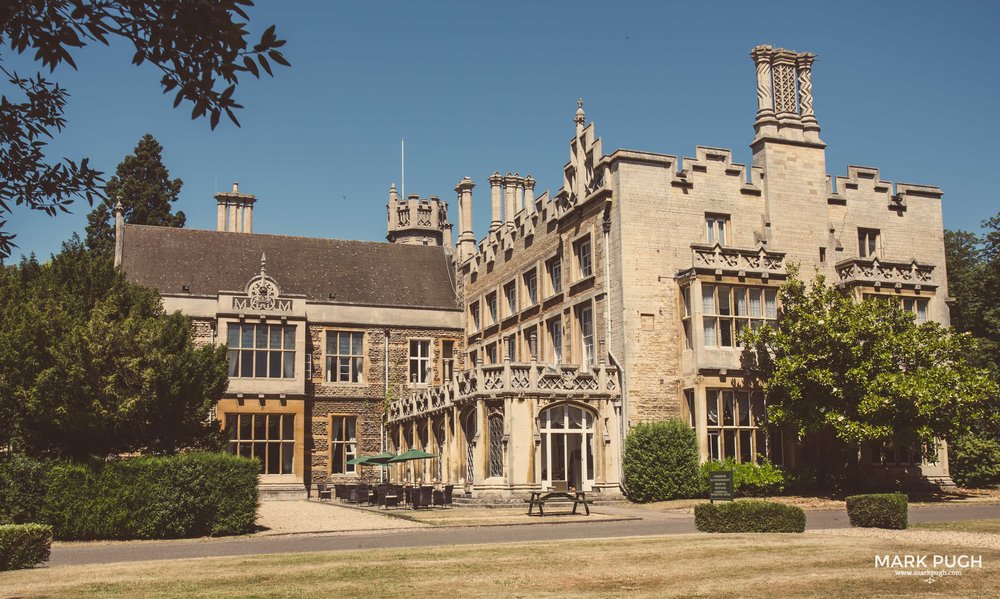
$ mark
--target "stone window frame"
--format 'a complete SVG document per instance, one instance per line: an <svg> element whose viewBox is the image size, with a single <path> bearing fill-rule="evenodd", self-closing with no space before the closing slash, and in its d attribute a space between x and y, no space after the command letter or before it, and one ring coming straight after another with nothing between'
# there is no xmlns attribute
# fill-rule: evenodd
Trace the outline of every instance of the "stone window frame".
<svg viewBox="0 0 1000 599"><path fill-rule="evenodd" d="M496 289L485 294L484 299L490 319L489 326L495 325L499 323L501 319L501 316L499 312L500 307L498 303L498 292Z"/></svg>
<svg viewBox="0 0 1000 599"><path fill-rule="evenodd" d="M573 281L578 282L588 278L594 275L594 252L593 237L590 230L574 238L572 243L573 253Z"/></svg>
<svg viewBox="0 0 1000 599"><path fill-rule="evenodd" d="M706 231L705 242L710 245L714 245L717 243L722 246L732 245L730 235L732 230L731 221L731 215L722 213L705 212Z"/></svg>
<svg viewBox="0 0 1000 599"><path fill-rule="evenodd" d="M684 337L684 349L688 350L693 349L695 344L693 335L694 307L692 303L692 291L693 285L687 284L680 287L680 310L682 325L682 333Z"/></svg>
<svg viewBox="0 0 1000 599"><path fill-rule="evenodd" d="M460 339L451 337L447 337L438 339L437 348L437 371L436 376L440 377L440 381L446 383L451 381L446 375L448 371L447 367L449 359L451 368L452 378L458 369L459 363L459 351ZM445 343L452 343L452 356L450 359L445 357Z"/></svg>
<svg viewBox="0 0 1000 599"><path fill-rule="evenodd" d="M546 286L548 292L546 299L550 298L563 292L563 279L564 277L561 252L557 252L555 255L545 260Z"/></svg>
<svg viewBox="0 0 1000 599"><path fill-rule="evenodd" d="M858 254L861 259L869 259L878 258L882 256L881 248L881 230L876 228L857 227L858 249Z"/></svg>
<svg viewBox="0 0 1000 599"><path fill-rule="evenodd" d="M242 319L223 321L227 328L226 338L227 346L227 356L230 370L234 353L237 359L237 375L228 374L228 379L271 381L296 381L296 365L297 341L300 334L299 325L282 320L278 321L270 319ZM246 352L250 353L253 358L252 372L256 370L256 353L265 351L268 355L267 361L270 362L271 354L276 353L281 354L281 376L241 376L242 366ZM270 348L270 327L278 327L283 330L280 336L281 348ZM263 349L257 347L257 340L256 327L263 325L269 327L267 338ZM248 325L254 327L254 332L251 346L244 347L242 341L243 337L242 328ZM235 326L240 330L237 336L240 345L235 348L231 347L229 342L232 337L229 330ZM286 354L291 354L291 376L284 376L285 370ZM286 328L292 330L293 334L290 350L286 348L287 336Z"/></svg>
<svg viewBox="0 0 1000 599"><path fill-rule="evenodd" d="M557 364L564 363L565 356L564 347L565 333L563 323L563 314L560 312L549 318L545 319L545 334L547 349L546 356L546 360L553 364ZM555 338L553 325L558 325L558 339Z"/></svg>
<svg viewBox="0 0 1000 599"><path fill-rule="evenodd" d="M519 306L518 301L519 297L517 276L502 284L501 289L504 300L502 308L502 314L501 319L504 320L511 318L517 315L519 311Z"/></svg>
<svg viewBox="0 0 1000 599"><path fill-rule="evenodd" d="M696 393L694 388L687 388L683 390L684 402L682 405L683 412L682 416L686 416L686 420L692 429L697 429Z"/></svg>
<svg viewBox="0 0 1000 599"><path fill-rule="evenodd" d="M258 457L261 461L261 475L266 477L291 476L298 474L295 470L295 414L282 412L249 412L235 411L225 414L226 424L227 451L231 451L235 455L242 455L246 457ZM269 457L272 445L278 445L279 449L278 468L280 472L274 473L268 472L269 464ZM280 417L276 438L271 436L269 425L271 418ZM243 437L241 423L243 418L250 418L249 437ZM291 466L288 472L282 472L285 463L283 458L289 450L291 454ZM254 424L258 418L263 418L265 423L262 428L263 436L259 437ZM265 452L263 456L256 453L256 446L263 443ZM249 453L245 454L240 451L240 446L249 446ZM286 436L287 428L291 428L291 437ZM286 421L291 423L286 426Z"/></svg>
<svg viewBox="0 0 1000 599"><path fill-rule="evenodd" d="M538 270L537 266L532 266L523 272L521 278L522 285L525 292L523 297L527 299L524 308L529 308L539 304ZM529 283L530 280L534 283Z"/></svg>
<svg viewBox="0 0 1000 599"><path fill-rule="evenodd" d="M469 304L469 316L471 327L471 332L476 333L482 330L481 321L481 298L478 298Z"/></svg>
<svg viewBox="0 0 1000 599"><path fill-rule="evenodd" d="M749 453L749 462L758 463L758 456L770 456L768 437L768 424L766 416L766 400L763 394L738 389L719 387L707 387L704 398L707 448L709 460L720 460L732 457L737 463L748 463L744 458L744 443L749 439L749 445L746 449ZM742 420L741 399L746 399L746 420ZM732 409L727 418L727 397L732 399ZM711 420L713 403L715 408L715 424ZM730 439L732 439L732 454L729 453ZM765 447L760 447L761 441Z"/></svg>
<svg viewBox="0 0 1000 599"><path fill-rule="evenodd" d="M368 330L362 328L340 327L324 327L323 332L323 359L324 373L323 378L324 384L342 386L363 386L369 384L367 374L370 370ZM362 337L361 369L358 382L330 380L329 361L330 356L340 356L340 354L327 354L328 340L330 333L344 333L355 334L360 333ZM339 367L337 371L339 375Z"/></svg>
<svg viewBox="0 0 1000 599"><path fill-rule="evenodd" d="M571 359L579 365L581 369L592 369L597 367L596 343L597 337L594 302L588 299L573 306L574 332L573 355ZM590 326L589 363L587 359L588 350L587 341L588 335L585 334L583 314L589 312Z"/></svg>
<svg viewBox="0 0 1000 599"><path fill-rule="evenodd" d="M434 347L433 338L424 336L407 337L407 383L409 387L424 387L428 386L432 383L434 374L432 371L432 367L435 357L432 353L432 348ZM414 381L411 375L414 360L425 363L426 371L423 381ZM420 343L426 343L427 356L413 356L413 342Z"/></svg>
<svg viewBox="0 0 1000 599"><path fill-rule="evenodd" d="M517 362L519 353L518 342L518 331L512 331L508 335L501 337L501 346L503 349L503 359L512 362Z"/></svg>
<svg viewBox="0 0 1000 599"><path fill-rule="evenodd" d="M740 331L745 327L757 328L777 319L778 296L778 287L765 285L750 285L714 282L704 282L700 285L701 321L701 345L706 348L731 349L738 349L742 347L738 340ZM759 291L759 313L751 314L753 291ZM741 290L744 298L743 314L739 314L737 290ZM712 306L710 311L706 292L708 288L712 288ZM726 301L721 301L720 288L727 289ZM708 322L714 322L710 344ZM768 295L772 295L772 302L768 301ZM767 309L773 306L773 312Z"/></svg>
<svg viewBox="0 0 1000 599"><path fill-rule="evenodd" d="M339 413L332 413L327 415L327 475L334 477L342 477L356 476L360 473L357 465L345 463L358 456L360 449L360 435L362 420L361 416L357 414ZM342 430L346 430L347 419L353 419L355 436L353 443L350 439L334 440L333 435L333 422L335 418L343 418ZM344 445L343 459L344 471L336 473L333 471L334 455L334 445ZM353 444L353 453L347 449Z"/></svg>
<svg viewBox="0 0 1000 599"><path fill-rule="evenodd" d="M487 365L492 365L499 364L498 355L498 342L494 341L493 342L487 343L483 346L483 357L485 358L484 363Z"/></svg>
<svg viewBox="0 0 1000 599"><path fill-rule="evenodd" d="M542 341L539 334L539 324L536 320L521 326L519 333L522 350L521 355L526 357L525 361L531 361L531 359L539 359ZM533 344L531 338L534 333L535 340Z"/></svg>
<svg viewBox="0 0 1000 599"><path fill-rule="evenodd" d="M930 296L913 295L907 294L874 293L866 291L862 293L862 301L870 299L873 300L887 300L895 302L903 311L913 314L915 319L915 323L919 325L929 321Z"/></svg>

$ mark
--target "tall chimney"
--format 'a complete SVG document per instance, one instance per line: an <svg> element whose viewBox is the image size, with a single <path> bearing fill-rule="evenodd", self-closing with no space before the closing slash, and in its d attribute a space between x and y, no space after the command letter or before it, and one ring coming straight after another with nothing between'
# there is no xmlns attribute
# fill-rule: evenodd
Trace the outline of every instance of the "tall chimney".
<svg viewBox="0 0 1000 599"><path fill-rule="evenodd" d="M255 195L239 193L238 183L234 182L231 192L222 192L214 194L217 202L217 231L252 233L253 206L256 201Z"/></svg>
<svg viewBox="0 0 1000 599"><path fill-rule="evenodd" d="M536 210L534 194L534 189L536 182L531 175L527 175L524 179L523 183L524 187L524 201L525 207L529 214L534 213Z"/></svg>
<svg viewBox="0 0 1000 599"><path fill-rule="evenodd" d="M502 220L501 184L504 178L497 171L488 178L491 188L491 219L490 232L496 231L502 225Z"/></svg>
<svg viewBox="0 0 1000 599"><path fill-rule="evenodd" d="M463 177L454 190L458 193L458 209L459 231L457 254L459 260L464 261L475 253L475 237L472 228L472 191L475 186L470 177Z"/></svg>
<svg viewBox="0 0 1000 599"><path fill-rule="evenodd" d="M524 195L525 191L525 187L524 178L519 176L519 174L515 174L515 213L522 211L525 207L525 199Z"/></svg>
<svg viewBox="0 0 1000 599"><path fill-rule="evenodd" d="M503 179L504 191L504 212L503 221L505 225L513 226L513 218L516 211L515 203L516 201L516 188L517 176L509 172Z"/></svg>

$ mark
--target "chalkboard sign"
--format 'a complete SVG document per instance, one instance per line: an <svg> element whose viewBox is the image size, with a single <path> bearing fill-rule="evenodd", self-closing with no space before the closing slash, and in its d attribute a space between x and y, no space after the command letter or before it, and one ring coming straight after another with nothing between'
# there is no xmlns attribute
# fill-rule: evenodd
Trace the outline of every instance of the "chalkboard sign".
<svg viewBox="0 0 1000 599"><path fill-rule="evenodd" d="M732 501L734 499L733 492L733 473L730 471L716 471L709 474L710 500Z"/></svg>

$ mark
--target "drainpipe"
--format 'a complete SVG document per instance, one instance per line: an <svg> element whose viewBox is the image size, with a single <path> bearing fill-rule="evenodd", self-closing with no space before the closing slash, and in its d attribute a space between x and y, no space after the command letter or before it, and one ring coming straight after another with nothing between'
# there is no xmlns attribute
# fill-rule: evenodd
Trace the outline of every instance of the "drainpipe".
<svg viewBox="0 0 1000 599"><path fill-rule="evenodd" d="M619 485L621 486L624 480L623 459L626 430L627 398L627 388L624 369L612 351L610 342L611 326L611 302L609 237L611 228L610 212L607 211L602 224L604 241L604 265L605 277L606 311L605 346L612 363L618 368L621 393L621 405L619 411L619 448L618 471Z"/></svg>
<svg viewBox="0 0 1000 599"><path fill-rule="evenodd" d="M384 329L384 398L388 398L389 394L389 347L388 343L390 331L389 329ZM387 440L386 436L388 412L387 411L388 406L383 406L382 424L380 433L381 439L380 443L382 452L387 452ZM387 477L388 473L386 468L381 468L381 477L383 484L387 482Z"/></svg>

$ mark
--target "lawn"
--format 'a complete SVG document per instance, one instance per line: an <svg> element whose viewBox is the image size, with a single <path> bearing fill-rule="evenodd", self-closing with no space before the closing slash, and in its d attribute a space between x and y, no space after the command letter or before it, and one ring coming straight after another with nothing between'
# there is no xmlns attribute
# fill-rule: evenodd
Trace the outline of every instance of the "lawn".
<svg viewBox="0 0 1000 599"><path fill-rule="evenodd" d="M1000 551L943 544L807 533L798 535L676 535L666 537L316 553L132 563L97 566L72 566L0 573L0 595L28 597L353 597L412 596L507 597L569 596L577 597L639 596L660 597L767 597L773 599L796 597L846 598L851 597L993 597L1000 586ZM893 571L874 567L875 554L982 554L983 568L927 582L922 578L895 575Z"/></svg>
<svg viewBox="0 0 1000 599"><path fill-rule="evenodd" d="M973 520L949 522L921 523L911 523L908 527L916 529L948 531L976 533L983 533L1000 534L1000 520L996 519L984 519L982 520Z"/></svg>

